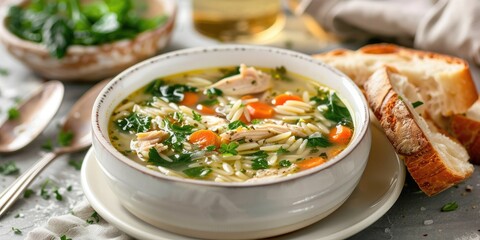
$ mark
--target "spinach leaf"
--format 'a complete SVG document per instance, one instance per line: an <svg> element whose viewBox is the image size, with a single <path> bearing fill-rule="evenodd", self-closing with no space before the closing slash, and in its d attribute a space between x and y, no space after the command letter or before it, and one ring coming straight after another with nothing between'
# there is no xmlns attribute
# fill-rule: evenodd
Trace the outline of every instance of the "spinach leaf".
<svg viewBox="0 0 480 240"><path fill-rule="evenodd" d="M210 98L212 98L218 96L222 96L223 94L223 93L220 89L214 88L209 88L205 90L204 89L204 94L208 96Z"/></svg>
<svg viewBox="0 0 480 240"><path fill-rule="evenodd" d="M319 136L321 137L314 137L308 138L307 143L307 147L328 147L332 145L332 143L326 138Z"/></svg>
<svg viewBox="0 0 480 240"><path fill-rule="evenodd" d="M231 130L238 129L236 128L243 127L247 127L246 124L239 120L235 120L237 121L234 121L228 124L228 129Z"/></svg>
<svg viewBox="0 0 480 240"><path fill-rule="evenodd" d="M169 156L168 157L173 160L171 162L164 159L159 155L157 150L153 147L149 149L149 158L147 162L152 165L165 167L174 169L177 168L183 168L187 166L192 162L190 154L176 154Z"/></svg>
<svg viewBox="0 0 480 240"><path fill-rule="evenodd" d="M161 97L170 102L174 102L177 103L182 101L184 97L184 93L187 92L196 92L197 88L181 84L167 85L166 85L164 81L160 79L157 79L148 85L145 91L146 93L150 93L154 96Z"/></svg>
<svg viewBox="0 0 480 240"><path fill-rule="evenodd" d="M132 132L136 133L141 132L145 132L149 130L150 128L151 122L151 118L148 116L142 116L136 113L133 113L129 115L129 116L122 119L118 119L116 123L117 126L122 130L128 132Z"/></svg>
<svg viewBox="0 0 480 240"><path fill-rule="evenodd" d="M194 168L190 168L183 170L183 174L184 173L188 176L192 178L203 178L207 176L212 171L210 168L204 167L192 167Z"/></svg>
<svg viewBox="0 0 480 240"><path fill-rule="evenodd" d="M344 104L340 99L335 92L328 92L327 90L319 89L316 96L312 97L310 100L315 101L317 105L326 105L327 109L322 111L323 115L328 119L335 122L352 128L353 124L352 119L350 113Z"/></svg>
<svg viewBox="0 0 480 240"><path fill-rule="evenodd" d="M120 23L117 15L113 13L110 13L105 15L92 25L92 29L95 33L106 34L110 34L114 32L119 30L121 27L121 23Z"/></svg>
<svg viewBox="0 0 480 240"><path fill-rule="evenodd" d="M67 21L63 18L54 15L48 18L43 27L42 32L43 43L46 45L47 49L51 55L59 59L65 56L68 47L73 41L73 31L68 25Z"/></svg>

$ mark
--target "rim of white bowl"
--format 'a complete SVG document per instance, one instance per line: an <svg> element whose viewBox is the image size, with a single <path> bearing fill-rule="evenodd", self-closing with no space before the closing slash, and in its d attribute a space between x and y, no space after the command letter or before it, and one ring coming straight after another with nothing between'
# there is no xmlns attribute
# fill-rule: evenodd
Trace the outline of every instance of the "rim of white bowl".
<svg viewBox="0 0 480 240"><path fill-rule="evenodd" d="M168 19L162 26L154 29L142 32L130 39L122 39L98 45L90 45L86 46L82 45L72 45L68 48L67 53L76 54L87 52L96 52L100 48L111 48L118 45L121 46L128 42L143 38L148 34L155 32L165 32L173 25L176 19L178 5L175 0L159 0L163 5L163 7L168 6L164 9L167 9ZM10 31L6 25L6 21L9 8L12 6L23 4L29 0L13 0L11 1L7 1L4 5L0 7L0 40L7 42L15 43L15 45L20 45L24 48L26 48L31 51L47 52L46 46L42 44L20 38Z"/></svg>
<svg viewBox="0 0 480 240"><path fill-rule="evenodd" d="M355 83L348 77L338 70L308 55L294 51L273 47L230 44L226 45L189 48L170 52L145 60L125 70L111 80L102 90L96 100L92 112L92 129L93 135L104 148L109 152L118 160L137 171L146 175L154 177L160 180L164 180L191 184L221 187L254 187L280 183L295 180L299 178L319 172L334 165L352 153L366 136L369 128L369 111L366 99L361 91ZM210 52L218 52L220 51L228 52L231 51L252 51L267 52L280 55L286 55L316 64L320 67L325 68L338 76L345 79L350 93L356 94L361 101L360 117L359 126L355 126L355 131L360 132L341 153L320 166L294 173L292 175L269 179L246 182L218 182L202 180L183 178L165 175L157 171L148 168L134 161L120 153L109 141L108 134L101 131L99 120L100 113L100 109L105 108L106 103L105 99L118 83L127 79L130 74L134 73L151 64L168 60L175 57L198 54L206 54ZM350 102L349 106L354 106Z"/></svg>

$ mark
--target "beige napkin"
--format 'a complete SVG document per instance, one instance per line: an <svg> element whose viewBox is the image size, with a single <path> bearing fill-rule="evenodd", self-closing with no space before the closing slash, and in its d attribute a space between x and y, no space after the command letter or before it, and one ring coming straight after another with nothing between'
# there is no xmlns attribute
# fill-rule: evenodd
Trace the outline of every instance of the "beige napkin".
<svg viewBox="0 0 480 240"><path fill-rule="evenodd" d="M387 1L371 0L302 0L307 2L302 10L312 16L327 30L344 37L354 38L374 36L393 39L400 43L412 44L415 48L444 53L464 58L480 66L480 8L480 1L476 0L391 0Z"/></svg>
<svg viewBox="0 0 480 240"><path fill-rule="evenodd" d="M86 199L85 199L72 210L72 214L63 215L50 218L45 226L35 228L35 229L28 233L26 240L49 240L53 239L57 240L64 236L67 238L74 240L108 240L106 239L115 240L130 240L131 238L116 228L105 221L98 215L92 216L95 212Z"/></svg>

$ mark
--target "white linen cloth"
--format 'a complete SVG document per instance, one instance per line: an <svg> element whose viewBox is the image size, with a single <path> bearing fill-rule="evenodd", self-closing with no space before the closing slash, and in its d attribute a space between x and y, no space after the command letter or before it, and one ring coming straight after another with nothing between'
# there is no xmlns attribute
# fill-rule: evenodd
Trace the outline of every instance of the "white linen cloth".
<svg viewBox="0 0 480 240"><path fill-rule="evenodd" d="M308 13L313 17L328 31L334 32L340 36L352 38L376 36L386 38L393 38L400 43L410 42L414 48L443 53L461 57L480 66L480 8L480 0L392 0L388 1L370 0L304 0L310 4L303 4L300 12Z"/></svg>
<svg viewBox="0 0 480 240"><path fill-rule="evenodd" d="M91 216L94 212L94 210L86 199L73 208L72 213L60 216L51 217L44 226L36 228L28 233L26 240L49 240L53 239L58 240L64 235L68 238L75 240L108 240L106 239L115 240L130 240L131 238L104 220L98 214L99 220L97 223ZM87 223L87 219L95 221L91 224Z"/></svg>

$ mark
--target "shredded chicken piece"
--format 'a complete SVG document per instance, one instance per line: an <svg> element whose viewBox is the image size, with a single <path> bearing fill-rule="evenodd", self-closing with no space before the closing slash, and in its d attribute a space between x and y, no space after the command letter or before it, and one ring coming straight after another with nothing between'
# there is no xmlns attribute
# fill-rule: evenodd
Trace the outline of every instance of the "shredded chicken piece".
<svg viewBox="0 0 480 240"><path fill-rule="evenodd" d="M149 149L153 147L154 148L159 152L161 152L167 149L168 149L168 147L162 144L163 141L168 138L169 134L167 132L160 130L155 130L153 131L145 132L136 134L137 138L136 140L132 140L130 146L131 149L135 151L140 159L144 159L144 154L149 151Z"/></svg>
<svg viewBox="0 0 480 240"><path fill-rule="evenodd" d="M225 94L230 95L242 95L258 93L262 92L272 87L272 80L270 75L258 70L253 67L248 67L244 64L240 64L240 73L236 75L225 78L210 86L222 90Z"/></svg>

